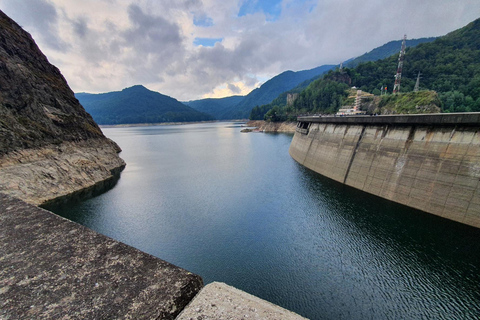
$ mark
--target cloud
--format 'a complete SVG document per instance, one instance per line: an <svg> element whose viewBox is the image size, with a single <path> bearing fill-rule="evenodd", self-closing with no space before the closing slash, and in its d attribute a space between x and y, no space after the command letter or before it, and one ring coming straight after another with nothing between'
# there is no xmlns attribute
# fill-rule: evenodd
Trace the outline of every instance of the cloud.
<svg viewBox="0 0 480 320"><path fill-rule="evenodd" d="M240 94L241 92L241 88L233 84L228 84L227 86L230 91L234 94Z"/></svg>
<svg viewBox="0 0 480 320"><path fill-rule="evenodd" d="M66 43L62 41L58 35L58 17L56 8L52 3L46 0L25 0L21 1L15 0L3 0L1 4L3 9L9 12L15 12L16 19L21 22L23 27L28 30L37 29L41 30L40 39L46 46L59 51L66 51L69 47Z"/></svg>
<svg viewBox="0 0 480 320"><path fill-rule="evenodd" d="M476 0L423 0L403 0L392 3L381 0L364 1L360 6L354 0L273 0L269 1L249 0L164 0L160 1L142 0L0 0L0 8L30 32L43 52L62 72L74 91L99 92L118 90L136 84L142 84L152 89L182 100L187 100L240 93L244 94L257 87L262 82L286 70L300 70L313 68L325 64L335 64L364 53L389 41L402 38L405 32L409 38L442 35L461 27L480 16L480 2Z"/></svg>
<svg viewBox="0 0 480 320"><path fill-rule="evenodd" d="M84 39L88 31L87 23L85 18L79 17L76 21L72 21L72 23L75 34Z"/></svg>

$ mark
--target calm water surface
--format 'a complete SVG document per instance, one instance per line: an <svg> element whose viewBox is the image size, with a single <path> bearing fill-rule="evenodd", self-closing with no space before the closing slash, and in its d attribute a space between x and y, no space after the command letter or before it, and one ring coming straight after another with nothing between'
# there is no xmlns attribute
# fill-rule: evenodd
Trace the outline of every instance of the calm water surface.
<svg viewBox="0 0 480 320"><path fill-rule="evenodd" d="M227 123L102 129L105 134L117 142L123 150L121 156L128 164L115 188L93 199L53 209L59 214L104 234L133 246L202 276L205 282L222 281L313 319L475 319L480 317L480 231L377 198L329 180L298 165L287 153L292 135L279 134L241 133L239 126Z"/></svg>

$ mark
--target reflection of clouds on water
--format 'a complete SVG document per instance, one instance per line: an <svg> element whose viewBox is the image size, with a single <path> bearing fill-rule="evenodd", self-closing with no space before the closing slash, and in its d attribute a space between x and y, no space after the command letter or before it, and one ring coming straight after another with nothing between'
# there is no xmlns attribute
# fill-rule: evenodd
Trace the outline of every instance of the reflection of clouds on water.
<svg viewBox="0 0 480 320"><path fill-rule="evenodd" d="M127 163L127 167L116 187L100 196L67 208L63 213L95 230L201 275L206 282L222 281L313 319L390 318L427 318L433 314L452 318L473 317L480 312L478 296L480 244L477 240L480 231L373 196L318 175L295 162L288 153L291 135L277 134L245 134L228 122L171 126L124 128L109 128L104 132L123 148L122 157Z"/></svg>

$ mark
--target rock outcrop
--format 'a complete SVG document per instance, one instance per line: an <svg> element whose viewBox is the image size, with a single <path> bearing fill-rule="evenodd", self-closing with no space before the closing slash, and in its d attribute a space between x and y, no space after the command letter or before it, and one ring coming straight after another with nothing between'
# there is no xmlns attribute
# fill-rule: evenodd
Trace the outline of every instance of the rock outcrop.
<svg viewBox="0 0 480 320"><path fill-rule="evenodd" d="M247 123L247 126L252 127L256 127L256 129L247 131L269 132L274 133L278 132L285 133L294 133L296 128L297 123L295 122L269 122L261 120L252 120Z"/></svg>
<svg viewBox="0 0 480 320"><path fill-rule="evenodd" d="M49 63L47 59L37 46L31 36L0 10L0 192L7 193L33 204L40 204L56 198L64 196L113 178L126 165L118 155L120 148L114 142L105 137L96 123L80 104L58 69Z"/></svg>

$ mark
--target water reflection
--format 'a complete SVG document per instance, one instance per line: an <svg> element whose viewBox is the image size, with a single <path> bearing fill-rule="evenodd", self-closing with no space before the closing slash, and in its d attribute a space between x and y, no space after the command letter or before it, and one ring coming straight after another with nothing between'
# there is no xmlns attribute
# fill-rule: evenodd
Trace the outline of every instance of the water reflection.
<svg viewBox="0 0 480 320"><path fill-rule="evenodd" d="M279 134L241 133L239 128L223 122L196 125L125 128L107 128L104 132L121 146L127 166L115 188L95 198L55 211L95 230L201 275L206 282L222 281L313 319L458 318L475 318L480 313L479 278L480 255L479 230L398 205L337 183L312 172L297 164L288 154L291 135Z"/></svg>
<svg viewBox="0 0 480 320"><path fill-rule="evenodd" d="M329 276L335 278L334 284L348 286L355 299L348 314L337 314L331 316L350 317L360 317L417 318L431 316L435 318L476 318L480 313L479 273L480 257L479 230L394 203L332 181L300 166L308 191L314 197L318 197L325 208L319 210L315 224L322 227L323 239L328 241L329 258L337 263L329 269ZM346 303L344 297L339 296L334 300Z"/></svg>

